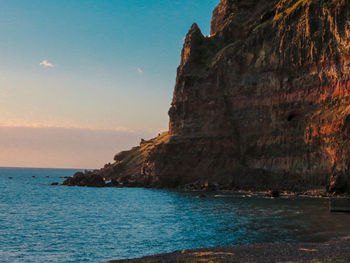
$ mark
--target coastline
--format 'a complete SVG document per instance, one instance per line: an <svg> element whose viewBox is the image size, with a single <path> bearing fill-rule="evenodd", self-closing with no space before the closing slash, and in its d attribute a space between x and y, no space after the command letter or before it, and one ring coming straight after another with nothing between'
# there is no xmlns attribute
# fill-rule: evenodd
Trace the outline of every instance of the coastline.
<svg viewBox="0 0 350 263"><path fill-rule="evenodd" d="M121 184L116 184L112 181L104 180L103 178L99 178L98 182L91 182L90 184L85 182L82 184L75 182L69 181L75 178L67 176L69 177L63 177L60 179L67 179L62 183L54 182L50 185L58 185L68 187L81 187L104 188L137 188L152 189L172 191L180 191L192 193L198 193L199 197L204 198L211 195L215 193L219 195L227 195L249 197L269 197L276 198L283 197L287 198L292 197L317 198L329 199L330 198L350 198L350 193L343 193L329 192L325 189L305 189L300 191L282 190L271 190L237 189L217 189L213 188L191 189L184 187L171 188L167 187L154 187L139 185L134 185L132 186L128 185L124 186ZM84 176L80 177L84 179Z"/></svg>
<svg viewBox="0 0 350 263"><path fill-rule="evenodd" d="M251 197L256 197L279 198L290 198L294 197L309 198L318 198L322 199L339 198L350 198L350 194L344 194L328 193L325 189L309 190L299 192L289 191L278 191L276 196L273 195L276 194L274 190L266 191L244 190L208 190L204 189L200 190L191 190L184 188L179 188L175 189L169 188L150 188L153 189L157 189L173 191L182 191L192 193L198 193L199 198L204 198L214 195L232 196Z"/></svg>
<svg viewBox="0 0 350 263"><path fill-rule="evenodd" d="M196 192L201 193L200 196L205 197L207 193L218 193L249 196L283 197L296 197L294 196L305 197L330 198L335 197L346 197L350 198L350 193L346 191L334 191L325 186L314 186L310 185L298 186L294 185L288 186L280 186L276 185L255 187L251 185L240 187L232 187L221 185L216 182L205 182L195 181L197 182L182 185L172 186L171 184L159 185L152 185L137 176L130 181L119 178L111 178L111 176L104 175L106 167L99 170L81 172L77 172L72 176L64 177L65 180L61 183L56 182L51 185L57 185L59 184L64 186L97 187L103 188L107 187L124 188L146 188L166 190L174 190L190 192ZM139 182L135 181L138 177L141 181Z"/></svg>
<svg viewBox="0 0 350 263"><path fill-rule="evenodd" d="M111 260L106 263L122 263L127 262L131 263L158 262L233 262L237 263L246 262L284 262L293 263L300 262L329 263L333 262L342 263L350 262L350 236L345 237L323 243L289 243L285 242L260 244L236 247L224 247L206 248L178 251L135 259Z"/></svg>

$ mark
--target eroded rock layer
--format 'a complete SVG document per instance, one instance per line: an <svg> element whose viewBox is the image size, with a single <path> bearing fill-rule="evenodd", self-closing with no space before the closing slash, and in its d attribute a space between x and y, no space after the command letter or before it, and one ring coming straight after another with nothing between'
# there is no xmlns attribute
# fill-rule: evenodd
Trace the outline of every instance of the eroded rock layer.
<svg viewBox="0 0 350 263"><path fill-rule="evenodd" d="M295 190L325 188L333 192L348 192L350 188L350 2L343 0L270 0L222 0L213 13L210 37L204 37L196 24L192 26L185 40L171 107L169 111L170 121L168 132L129 151L116 155L116 163L107 166L98 173L129 183L153 187L179 187L195 188L213 185L217 188L230 189L268 189Z"/></svg>

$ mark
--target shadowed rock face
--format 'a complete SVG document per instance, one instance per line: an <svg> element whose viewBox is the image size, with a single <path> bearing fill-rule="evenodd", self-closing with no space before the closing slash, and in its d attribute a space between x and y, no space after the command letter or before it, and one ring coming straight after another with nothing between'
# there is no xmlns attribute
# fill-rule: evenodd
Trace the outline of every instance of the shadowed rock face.
<svg viewBox="0 0 350 263"><path fill-rule="evenodd" d="M260 1L248 0L222 0L213 13L210 37L204 37L196 24L191 27L184 44L172 102L169 112L169 132L134 149L124 154L123 158L118 157L109 170L111 177L123 178L127 177L153 187L174 187L188 185L196 186L213 182L221 188L236 189L267 189L296 190L326 188L333 192L350 192L350 5L347 1L285 0ZM131 155L138 162L130 162Z"/></svg>

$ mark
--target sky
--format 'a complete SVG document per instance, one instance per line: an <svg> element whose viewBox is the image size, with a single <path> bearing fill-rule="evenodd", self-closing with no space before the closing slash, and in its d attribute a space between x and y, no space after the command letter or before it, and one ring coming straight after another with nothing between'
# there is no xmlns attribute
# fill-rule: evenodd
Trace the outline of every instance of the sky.
<svg viewBox="0 0 350 263"><path fill-rule="evenodd" d="M185 36L193 22L197 22L205 35L209 35L212 12L220 0L25 0L1 0L0 16L0 166L13 167L41 167L94 169L112 161L115 153L139 144L141 138L151 138L168 129L168 110L170 106L181 50Z"/></svg>

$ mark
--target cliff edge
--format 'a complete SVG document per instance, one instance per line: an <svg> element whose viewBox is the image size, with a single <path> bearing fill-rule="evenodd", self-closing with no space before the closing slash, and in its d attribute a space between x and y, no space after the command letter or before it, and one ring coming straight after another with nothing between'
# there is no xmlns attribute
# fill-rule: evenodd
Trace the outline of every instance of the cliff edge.
<svg viewBox="0 0 350 263"><path fill-rule="evenodd" d="M265 190L269 189L292 190L306 190L324 188L337 193L350 192L350 2L343 0L222 0L213 12L210 36L204 36L197 25L193 24L186 37L181 56L181 63L178 69L173 98L169 112L169 131L150 141L142 141L139 147L115 155L115 162L95 172L107 179L111 179L128 186L159 187L197 189L204 188Z"/></svg>

